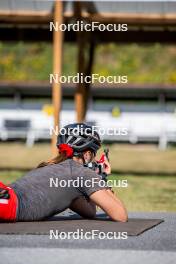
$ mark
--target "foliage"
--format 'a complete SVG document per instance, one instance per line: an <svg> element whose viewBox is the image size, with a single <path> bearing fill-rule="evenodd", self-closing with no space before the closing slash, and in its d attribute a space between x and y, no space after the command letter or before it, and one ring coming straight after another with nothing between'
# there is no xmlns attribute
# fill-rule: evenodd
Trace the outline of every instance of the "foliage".
<svg viewBox="0 0 176 264"><path fill-rule="evenodd" d="M93 72L104 76L113 75L127 75L129 83L160 83L171 84L176 83L176 47L169 45L162 45L157 43L152 45L139 45L135 44L121 45L115 44L101 45L97 46L96 51L95 63L94 65ZM52 71L52 45L47 43L27 43L20 42L11 44L0 42L0 76L1 80L18 81L49 80L49 75ZM63 75L74 75L77 70L77 47L73 44L64 44L63 55Z"/></svg>

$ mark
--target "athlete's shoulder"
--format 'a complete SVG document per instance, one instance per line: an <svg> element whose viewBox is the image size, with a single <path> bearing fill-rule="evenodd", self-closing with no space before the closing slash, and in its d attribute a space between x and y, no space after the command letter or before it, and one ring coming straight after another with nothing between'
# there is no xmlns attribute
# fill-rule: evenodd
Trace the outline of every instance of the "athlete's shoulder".
<svg viewBox="0 0 176 264"><path fill-rule="evenodd" d="M96 172L89 168L84 166L84 165L71 159L70 158L70 162L69 160L70 165L72 168L72 172L74 172L73 174L77 175L75 176L80 176L84 175L85 176L87 175L89 177L96 177L98 176Z"/></svg>
<svg viewBox="0 0 176 264"><path fill-rule="evenodd" d="M70 166L80 168L85 168L82 164L78 162L73 160L74 159L68 159L66 160Z"/></svg>

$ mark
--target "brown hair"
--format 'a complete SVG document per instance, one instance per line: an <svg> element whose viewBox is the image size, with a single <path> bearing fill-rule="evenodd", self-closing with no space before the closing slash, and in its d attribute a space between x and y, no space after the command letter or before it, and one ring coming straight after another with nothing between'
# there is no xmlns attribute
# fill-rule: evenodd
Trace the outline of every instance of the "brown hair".
<svg viewBox="0 0 176 264"><path fill-rule="evenodd" d="M67 158L65 154L63 153L59 153L57 156L45 162L41 162L37 167L38 168L45 167L45 166L53 164L57 164L66 160Z"/></svg>

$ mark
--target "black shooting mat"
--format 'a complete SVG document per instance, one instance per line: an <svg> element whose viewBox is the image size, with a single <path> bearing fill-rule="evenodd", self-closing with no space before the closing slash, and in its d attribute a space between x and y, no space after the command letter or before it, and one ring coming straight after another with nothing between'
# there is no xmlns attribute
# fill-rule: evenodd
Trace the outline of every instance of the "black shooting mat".
<svg viewBox="0 0 176 264"><path fill-rule="evenodd" d="M28 222L6 223L0 223L0 234L16 234L22 235L26 234L39 235L49 235L51 230L58 233L64 232L66 233L70 232L74 232L78 230L82 230L83 234L86 232L90 232L93 230L98 230L98 232L103 232L106 234L109 232L113 232L118 233L127 232L127 236L137 236L163 222L163 219L147 219L131 218L125 223L111 221L108 217L100 217L100 216L95 219L89 220L91 219L83 219L76 215L70 216L55 216L46 220L42 221Z"/></svg>

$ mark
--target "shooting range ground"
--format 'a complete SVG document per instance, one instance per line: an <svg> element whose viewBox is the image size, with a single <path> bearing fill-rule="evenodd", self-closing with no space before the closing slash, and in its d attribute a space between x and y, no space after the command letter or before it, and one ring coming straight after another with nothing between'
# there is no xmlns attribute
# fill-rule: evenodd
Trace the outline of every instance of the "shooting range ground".
<svg viewBox="0 0 176 264"><path fill-rule="evenodd" d="M113 172L119 173L144 174L149 175L153 174L166 175L176 175L176 164L175 159L176 153L176 149L171 147L164 151L160 151L155 145L147 145L143 144L139 145L117 144L103 146L99 152L99 156L103 150L103 148L108 146L110 150L110 159ZM36 143L32 148L26 148L25 144L21 142L16 142L14 143L1 143L0 146L1 150L0 155L0 170L19 170L29 170L37 166L40 162L51 158L50 153L51 147L49 143Z"/></svg>

